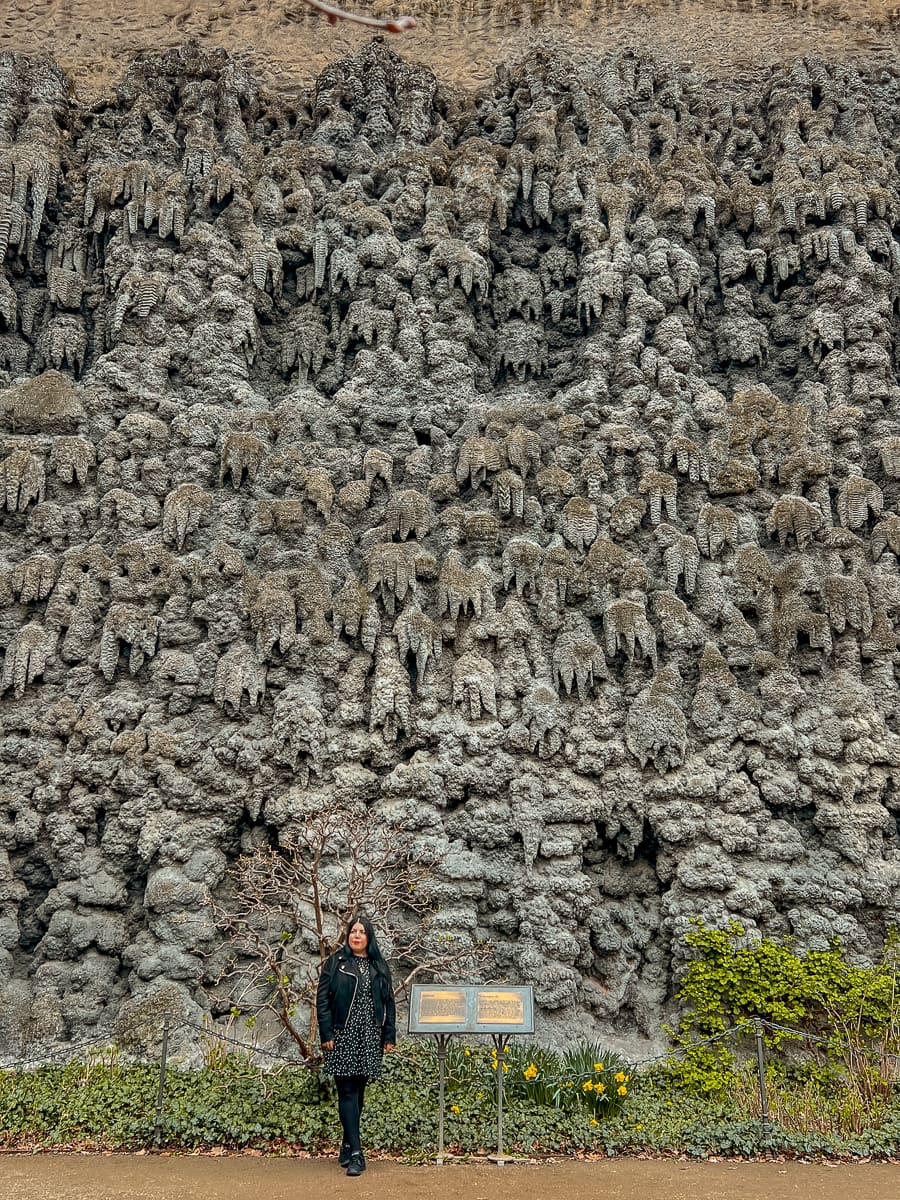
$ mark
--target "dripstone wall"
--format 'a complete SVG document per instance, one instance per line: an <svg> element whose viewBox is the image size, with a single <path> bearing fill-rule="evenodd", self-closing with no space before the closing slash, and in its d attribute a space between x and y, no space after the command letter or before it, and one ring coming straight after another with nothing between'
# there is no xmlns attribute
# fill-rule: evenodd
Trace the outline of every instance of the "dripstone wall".
<svg viewBox="0 0 900 1200"><path fill-rule="evenodd" d="M415 829L439 853L446 928L496 941L500 972L535 984L546 1029L597 1028L613 1039L657 1033L692 915L823 946L835 934L860 957L877 953L887 924L900 918L897 665L900 610L900 389L897 384L900 75L803 61L722 83L632 53L571 60L547 48L502 68L478 96L450 90L376 41L293 101L269 98L235 59L194 46L134 61L108 101L85 108L50 62L0 56L0 1005L7 1049L108 1028L120 1012L165 989L191 1010L229 1007L206 958L218 943L210 906L230 859L321 797L368 804Z"/></svg>

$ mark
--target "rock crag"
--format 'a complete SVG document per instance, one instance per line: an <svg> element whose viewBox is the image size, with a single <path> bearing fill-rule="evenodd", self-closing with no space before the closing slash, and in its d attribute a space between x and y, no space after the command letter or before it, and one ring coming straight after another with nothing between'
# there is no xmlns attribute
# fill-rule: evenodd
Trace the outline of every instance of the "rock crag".
<svg viewBox="0 0 900 1200"><path fill-rule="evenodd" d="M293 100L269 96L234 58L196 46L136 59L104 103L79 105L62 73L45 60L0 55L0 1011L7 1051L108 1028L121 1011L166 987L190 1006L228 1011L207 963L217 938L210 906L230 859L319 797L375 806L439 851L446 928L495 940L500 971L535 985L547 1029L576 1022L612 1037L656 1036L691 916L822 946L835 934L861 958L878 952L887 924L900 918L898 623L900 619L900 390L898 380L900 74L806 59L719 82L636 53L571 59L547 46L503 67L477 95L450 89L376 40Z"/></svg>

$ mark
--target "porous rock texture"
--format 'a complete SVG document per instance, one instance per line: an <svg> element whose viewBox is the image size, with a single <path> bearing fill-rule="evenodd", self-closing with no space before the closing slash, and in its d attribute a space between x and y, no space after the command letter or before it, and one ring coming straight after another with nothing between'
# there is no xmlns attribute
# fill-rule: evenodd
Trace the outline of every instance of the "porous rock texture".
<svg viewBox="0 0 900 1200"><path fill-rule="evenodd" d="M118 1014L167 988L191 1012L228 1010L206 958L218 943L210 906L231 858L325 799L376 806L439 852L442 919L449 930L495 940L499 974L535 984L544 1030L592 1029L621 1042L658 1035L693 915L823 947L834 934L864 960L900 913L897 668L900 607L900 389L897 385L899 75L802 60L723 83L636 53L567 57L546 46L502 68L479 95L457 93L376 40L293 101L271 99L233 58L194 46L137 59L105 102L83 107L51 62L7 54L0 59L0 689L0 1012L8 1051L109 1028Z"/></svg>

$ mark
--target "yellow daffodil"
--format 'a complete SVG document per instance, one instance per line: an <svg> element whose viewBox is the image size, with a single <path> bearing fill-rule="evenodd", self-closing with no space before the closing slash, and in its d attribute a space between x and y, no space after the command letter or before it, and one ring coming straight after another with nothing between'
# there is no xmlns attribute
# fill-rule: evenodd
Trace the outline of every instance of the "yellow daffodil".
<svg viewBox="0 0 900 1200"><path fill-rule="evenodd" d="M450 1111L455 1114L460 1114L461 1110L459 1105L453 1105L450 1107Z"/></svg>
<svg viewBox="0 0 900 1200"><path fill-rule="evenodd" d="M624 1072L618 1071L614 1077L616 1082L621 1084L626 1081L626 1076Z"/></svg>
<svg viewBox="0 0 900 1200"><path fill-rule="evenodd" d="M537 1077L539 1071L535 1064L531 1063L523 1072L525 1078L530 1081Z"/></svg>
<svg viewBox="0 0 900 1200"><path fill-rule="evenodd" d="M592 1118L590 1121L590 1125L595 1127L600 1125L598 1120Z"/></svg>
<svg viewBox="0 0 900 1200"><path fill-rule="evenodd" d="M644 1125L640 1124L636 1124L634 1128L638 1131L642 1131Z"/></svg>
<svg viewBox="0 0 900 1200"><path fill-rule="evenodd" d="M507 1063L503 1063L502 1066L503 1072L508 1072L509 1068Z"/></svg>
<svg viewBox="0 0 900 1200"><path fill-rule="evenodd" d="M598 1083L595 1085L595 1089L599 1094L605 1092L605 1085L602 1083Z"/></svg>
<svg viewBox="0 0 900 1200"><path fill-rule="evenodd" d="M594 1069L597 1073L604 1071L604 1064L601 1062L594 1062Z"/></svg>
<svg viewBox="0 0 900 1200"><path fill-rule="evenodd" d="M627 1095L627 1088L623 1085L617 1089L619 1096L623 1096Z"/></svg>
<svg viewBox="0 0 900 1200"><path fill-rule="evenodd" d="M582 1090L587 1093L594 1090L594 1085L592 1081L589 1080L582 1084Z"/></svg>
<svg viewBox="0 0 900 1200"><path fill-rule="evenodd" d="M471 1057L471 1052L467 1047L464 1051L464 1055L467 1057Z"/></svg>

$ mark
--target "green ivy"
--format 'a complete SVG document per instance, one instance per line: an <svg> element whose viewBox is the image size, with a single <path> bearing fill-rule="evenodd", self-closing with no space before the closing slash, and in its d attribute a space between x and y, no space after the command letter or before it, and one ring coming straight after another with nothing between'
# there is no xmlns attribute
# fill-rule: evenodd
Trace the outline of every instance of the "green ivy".
<svg viewBox="0 0 900 1200"><path fill-rule="evenodd" d="M511 1152L538 1153L601 1152L610 1155L638 1152L751 1155L769 1151L808 1155L896 1155L900 1149L900 1108L890 1107L880 1125L853 1136L790 1132L747 1119L731 1096L695 1097L688 1104L663 1071L637 1077L618 1111L599 1119L581 1102L569 1108L539 1103L512 1087L505 1118L505 1148ZM318 1153L331 1152L340 1140L333 1083L299 1067L263 1073L239 1056L228 1056L217 1068L194 1071L173 1069L167 1073L161 1144L177 1148L216 1146L274 1149L287 1146ZM0 1142L8 1146L39 1143L46 1146L84 1145L132 1149L154 1145L158 1068L152 1064L106 1062L0 1073ZM437 1143L437 1067L433 1047L415 1042L385 1060L385 1080L371 1084L363 1120L367 1147L420 1160L434 1154ZM453 1152L477 1155L496 1146L496 1111L490 1083L490 1053L473 1047L466 1061L472 1076L447 1093L446 1147Z"/></svg>
<svg viewBox="0 0 900 1200"><path fill-rule="evenodd" d="M869 969L851 965L836 942L826 951L800 953L789 943L748 939L738 924L712 931L697 922L686 939L694 956L681 981L682 1018L672 1037L676 1051L667 1062L640 1074L603 1046L583 1042L564 1053L515 1041L499 1057L504 1082L506 1150L530 1153L566 1152L718 1154L895 1155L900 1149L900 1100L894 1094L891 1054L900 1053L900 998L896 940L889 940L882 961ZM0 1072L0 1144L89 1145L115 1148L212 1146L274 1148L283 1144L313 1152L327 1152L341 1140L333 1081L302 1066L262 1072L244 1055L226 1053L224 1045L200 1070L168 1069L161 1123L156 1123L158 1065L127 1060L113 1048L86 1061L22 1072ZM367 1146L413 1158L433 1156L437 1145L437 1053L431 1039L406 1043L385 1059L384 1079L371 1086L363 1120ZM479 1154L496 1147L496 1053L455 1039L448 1045L445 1145L452 1153ZM764 1124L753 1107L758 1098L752 1037L695 1045L758 1017L825 1038L824 1046L799 1045L780 1031L768 1031L767 1085L778 1123ZM866 1057L871 1049L881 1052L881 1062Z"/></svg>

